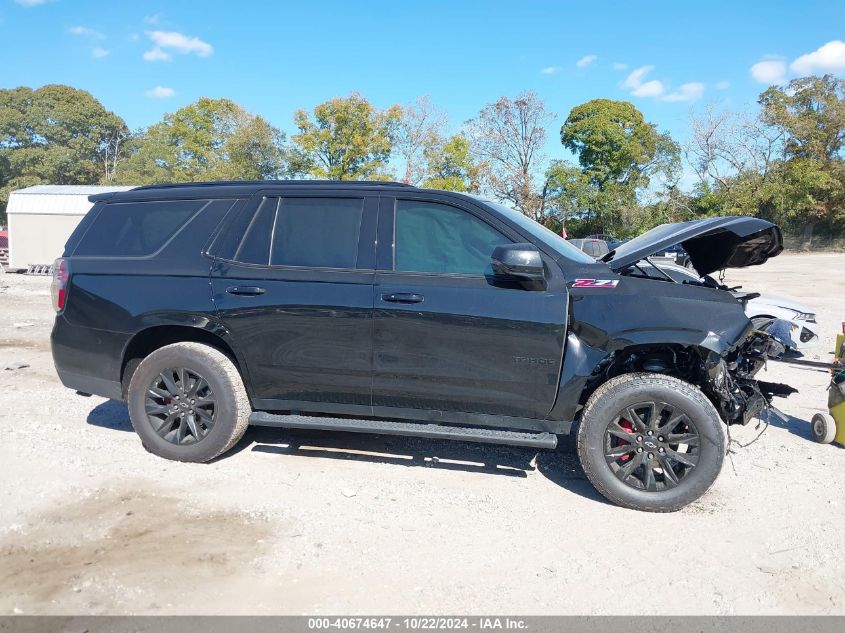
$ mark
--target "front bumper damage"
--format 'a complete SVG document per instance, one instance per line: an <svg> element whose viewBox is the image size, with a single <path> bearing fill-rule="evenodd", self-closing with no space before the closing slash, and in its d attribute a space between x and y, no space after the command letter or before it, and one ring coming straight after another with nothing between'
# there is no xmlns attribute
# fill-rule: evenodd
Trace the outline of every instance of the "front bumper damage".
<svg viewBox="0 0 845 633"><path fill-rule="evenodd" d="M768 359L778 358L790 347L794 348L794 342L790 337L790 323L782 320L774 320L759 330L752 330L739 345L724 354L710 352L705 361L705 369L707 376L707 387L723 418L728 425L745 424L759 415L762 410L770 406L774 397L786 397L798 391L792 387L781 383L759 381L755 379L756 374L765 366Z"/></svg>

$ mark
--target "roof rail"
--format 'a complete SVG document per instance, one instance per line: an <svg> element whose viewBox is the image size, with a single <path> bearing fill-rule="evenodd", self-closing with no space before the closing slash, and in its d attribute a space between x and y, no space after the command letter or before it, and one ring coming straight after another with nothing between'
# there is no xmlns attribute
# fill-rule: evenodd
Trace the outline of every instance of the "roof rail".
<svg viewBox="0 0 845 633"><path fill-rule="evenodd" d="M414 187L408 184L389 181L357 181L335 180L311 180L300 179L296 180L236 180L174 183L165 183L139 186L133 191L167 188L179 188L225 186L241 186L262 185L266 186L283 185L331 185L354 186L369 186Z"/></svg>

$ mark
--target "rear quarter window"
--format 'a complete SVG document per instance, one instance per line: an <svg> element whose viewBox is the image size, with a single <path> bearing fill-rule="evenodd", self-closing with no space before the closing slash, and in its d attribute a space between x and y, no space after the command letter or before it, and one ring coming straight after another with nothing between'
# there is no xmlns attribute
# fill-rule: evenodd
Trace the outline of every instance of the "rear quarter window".
<svg viewBox="0 0 845 633"><path fill-rule="evenodd" d="M111 257L140 257L152 255L159 250L177 233L210 201L207 200L177 200L173 201L163 201L112 203L104 205L83 236L74 252L74 256Z"/></svg>

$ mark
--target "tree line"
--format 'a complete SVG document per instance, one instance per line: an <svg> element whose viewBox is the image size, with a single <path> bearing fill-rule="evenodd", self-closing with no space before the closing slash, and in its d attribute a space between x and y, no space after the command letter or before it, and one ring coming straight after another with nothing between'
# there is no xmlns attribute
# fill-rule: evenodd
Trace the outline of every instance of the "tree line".
<svg viewBox="0 0 845 633"><path fill-rule="evenodd" d="M596 99L572 108L559 130L554 127L555 116L534 92L489 103L451 135L447 114L424 96L409 104L379 109L357 92L294 113L292 136L228 99L201 98L146 128L131 132L122 118L104 108L89 92L62 85L0 90L0 212L4 212L10 191L37 184L140 184L228 179L320 178L346 180L398 180L418 186L482 194L509 205L557 232L565 227L570 236L603 233L626 237L668 221L682 221L710 215L753 215L770 219L810 240L814 233L842 233L845 227L845 82L830 76L796 78L786 86L772 86L760 95L756 113L709 109L691 115L689 141L682 146L648 121L631 102ZM543 151L549 133L559 134L560 142L575 160L549 160ZM692 192L680 189L684 160L698 177Z"/></svg>

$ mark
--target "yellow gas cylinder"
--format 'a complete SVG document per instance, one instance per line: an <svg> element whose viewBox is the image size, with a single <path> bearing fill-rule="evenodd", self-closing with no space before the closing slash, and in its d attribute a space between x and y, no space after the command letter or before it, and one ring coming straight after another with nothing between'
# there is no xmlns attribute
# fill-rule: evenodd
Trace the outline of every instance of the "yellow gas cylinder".
<svg viewBox="0 0 845 633"><path fill-rule="evenodd" d="M836 425L836 432L833 441L841 445L845 445L845 402L842 402L829 409L831 415Z"/></svg>
<svg viewBox="0 0 845 633"><path fill-rule="evenodd" d="M834 419L836 426L836 433L834 439L835 442L845 446L845 400L829 408L830 414ZM843 333L837 334L834 354L839 361L845 361L845 330ZM839 386L831 385L832 390Z"/></svg>

